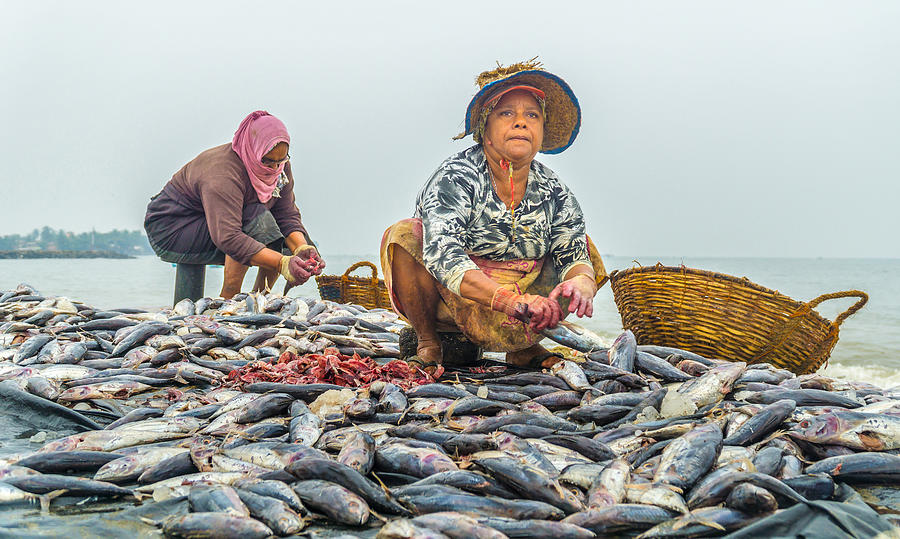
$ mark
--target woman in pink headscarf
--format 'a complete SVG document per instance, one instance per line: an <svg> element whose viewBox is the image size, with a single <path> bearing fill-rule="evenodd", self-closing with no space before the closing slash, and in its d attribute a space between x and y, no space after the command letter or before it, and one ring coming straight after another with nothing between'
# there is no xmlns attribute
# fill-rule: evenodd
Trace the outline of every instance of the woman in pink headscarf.
<svg viewBox="0 0 900 539"><path fill-rule="evenodd" d="M325 266L302 223L293 192L294 180L291 172L289 150L290 138L283 122L264 111L254 111L242 121L231 142L206 150L180 169L148 205L144 225L151 246L162 260L174 263L203 264L225 264L225 274L221 296L228 299L239 292L248 266L260 267L254 291L270 289L279 275L284 276L290 286L301 284L314 275L318 275Z"/></svg>

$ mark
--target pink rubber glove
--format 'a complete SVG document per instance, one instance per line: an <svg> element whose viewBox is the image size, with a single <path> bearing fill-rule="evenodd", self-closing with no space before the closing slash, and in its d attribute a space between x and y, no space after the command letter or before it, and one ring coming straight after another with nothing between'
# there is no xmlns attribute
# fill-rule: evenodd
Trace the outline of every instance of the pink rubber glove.
<svg viewBox="0 0 900 539"><path fill-rule="evenodd" d="M293 255L305 260L314 261L314 265L310 264L308 268L312 275L320 275L326 266L325 262L323 261L315 247L311 245L302 245L293 250Z"/></svg>
<svg viewBox="0 0 900 539"><path fill-rule="evenodd" d="M312 270L316 267L317 263L307 259L303 259L298 256L283 256L279 265L279 273L284 276L289 285L294 286L305 283L313 274Z"/></svg>
<svg viewBox="0 0 900 539"><path fill-rule="evenodd" d="M517 294L500 286L493 294L491 306L492 310L505 313L509 316L528 324L533 331L540 331L547 328L554 328L562 317L562 310L556 301L542 296L529 294Z"/></svg>

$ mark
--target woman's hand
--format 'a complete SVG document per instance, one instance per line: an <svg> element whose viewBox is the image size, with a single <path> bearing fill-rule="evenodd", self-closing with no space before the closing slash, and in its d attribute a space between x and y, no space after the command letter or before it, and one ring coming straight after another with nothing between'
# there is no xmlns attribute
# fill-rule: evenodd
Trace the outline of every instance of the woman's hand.
<svg viewBox="0 0 900 539"><path fill-rule="evenodd" d="M304 259L299 256L282 256L279 266L279 272L286 280L290 286L294 286L303 284L313 275L319 273L315 273L318 264L316 260L308 259ZM317 271L321 274L321 269Z"/></svg>
<svg viewBox="0 0 900 539"><path fill-rule="evenodd" d="M582 273L562 282L554 288L547 298L555 302L560 296L569 299L568 311L575 314L579 317L587 316L591 318L593 311L593 298L597 291L597 289L594 279L588 275Z"/></svg>
<svg viewBox="0 0 900 539"><path fill-rule="evenodd" d="M293 250L294 257L298 257L304 260L308 261L308 268L312 275L320 275L326 264L321 258L316 248L311 245L302 245Z"/></svg>
<svg viewBox="0 0 900 539"><path fill-rule="evenodd" d="M542 296L529 294L517 294L499 286L494 293L491 303L492 310L505 313L509 316L528 324L533 331L540 331L547 328L554 328L562 318L562 310L557 301Z"/></svg>

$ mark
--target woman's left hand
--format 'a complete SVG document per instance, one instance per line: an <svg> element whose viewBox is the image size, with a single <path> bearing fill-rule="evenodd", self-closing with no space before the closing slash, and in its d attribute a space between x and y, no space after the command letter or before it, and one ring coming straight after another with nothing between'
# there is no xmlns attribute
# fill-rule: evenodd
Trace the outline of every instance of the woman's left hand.
<svg viewBox="0 0 900 539"><path fill-rule="evenodd" d="M575 314L579 317L591 317L593 312L593 298L596 293L597 289L594 279L585 274L579 274L571 278L562 282L553 289L548 297L552 300L557 300L560 296L569 299L568 311Z"/></svg>
<svg viewBox="0 0 900 539"><path fill-rule="evenodd" d="M302 259L309 261L308 267L307 269L314 275L320 275L326 264L321 258L316 248L311 245L301 245L293 251L293 256L298 256Z"/></svg>

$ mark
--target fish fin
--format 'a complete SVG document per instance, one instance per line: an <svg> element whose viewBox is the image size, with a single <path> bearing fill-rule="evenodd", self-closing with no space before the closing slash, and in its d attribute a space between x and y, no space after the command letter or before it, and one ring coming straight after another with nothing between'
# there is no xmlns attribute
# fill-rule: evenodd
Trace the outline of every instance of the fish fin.
<svg viewBox="0 0 900 539"><path fill-rule="evenodd" d="M692 524L697 524L702 525L721 531L726 531L723 526L715 522L699 518L693 515L689 515L684 518L682 518L673 524L673 532Z"/></svg>
<svg viewBox="0 0 900 539"><path fill-rule="evenodd" d="M384 523L387 523L389 519L385 517L382 516L376 512L370 507L369 509L369 513L376 518Z"/></svg>
<svg viewBox="0 0 900 539"><path fill-rule="evenodd" d="M375 478L382 489L388 496L390 498L392 497L390 491L390 490L383 482L373 471L371 475Z"/></svg>
<svg viewBox="0 0 900 539"><path fill-rule="evenodd" d="M444 424L445 427L449 429L454 430L461 433L464 429L464 427L458 423L451 420ZM432 418L438 426L441 423L440 418L436 415L431 415Z"/></svg>
<svg viewBox="0 0 900 539"><path fill-rule="evenodd" d="M145 517L139 517L139 520L146 524L156 527L158 527L161 523Z"/></svg>
<svg viewBox="0 0 900 539"><path fill-rule="evenodd" d="M66 493L68 489L58 489L37 497L39 501L41 508L41 513L48 513L51 501L55 498L60 496Z"/></svg>
<svg viewBox="0 0 900 539"><path fill-rule="evenodd" d="M779 438L790 435L790 432L788 430L780 429L775 431L762 441L761 441L754 445L759 446L766 445L770 441Z"/></svg>
<svg viewBox="0 0 900 539"><path fill-rule="evenodd" d="M444 415L445 420L449 420L452 419L453 414L455 410L455 408L459 399L456 399L447 409L444 414Z"/></svg>
<svg viewBox="0 0 900 539"><path fill-rule="evenodd" d="M651 483L650 485L654 488L663 488L679 494L683 494L684 493L683 489L668 483L660 482L658 483Z"/></svg>
<svg viewBox="0 0 900 539"><path fill-rule="evenodd" d="M698 519L694 521L698 524L704 525L720 531L726 531L726 529L719 523L707 520Z"/></svg>

